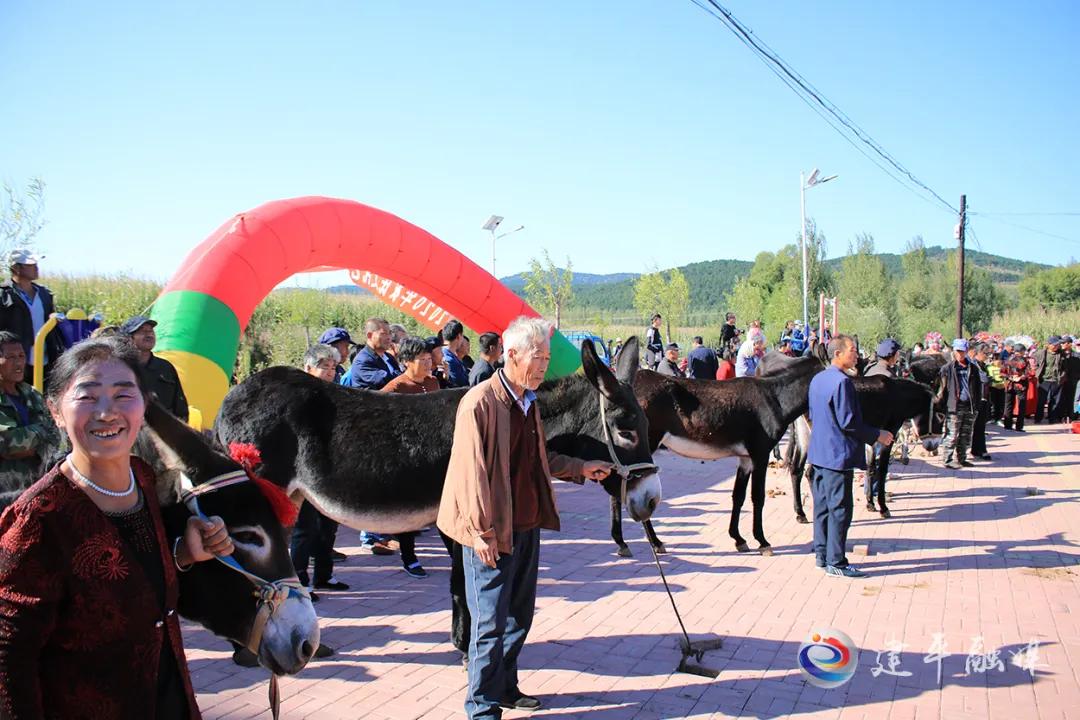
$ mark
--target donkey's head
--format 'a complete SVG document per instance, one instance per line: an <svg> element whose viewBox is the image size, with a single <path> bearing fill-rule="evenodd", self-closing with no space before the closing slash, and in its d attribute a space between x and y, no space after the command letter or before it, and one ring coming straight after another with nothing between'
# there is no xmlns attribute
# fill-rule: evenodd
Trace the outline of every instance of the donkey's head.
<svg viewBox="0 0 1080 720"><path fill-rule="evenodd" d="M648 427L645 415L634 395L632 384L639 362L639 349L636 337L631 337L620 352L614 374L598 357L591 340L583 340L581 353L584 376L572 376L549 386L553 396L551 402L546 397L543 403L545 428L548 435L548 446L559 452L582 458L614 462L618 468L601 483L611 497L622 498L624 483L626 510L634 520L642 521L650 518L662 497L658 467L654 466L648 444Z"/></svg>
<svg viewBox="0 0 1080 720"><path fill-rule="evenodd" d="M215 633L246 646L256 652L262 665L276 674L294 674L304 667L319 645L319 627L312 603L304 592L282 590L274 596L274 581L297 579L290 559L285 526L295 518L295 509L277 487L258 478L247 478L240 464L213 448L203 437L167 412L155 402L147 407L147 422L157 453L146 453L146 442L139 448L159 473L159 486L186 480L196 489L214 489L197 495L197 507L206 516L218 515L224 519L235 548L232 557L247 574L220 561L199 562L188 572L180 574L179 612L185 617L199 623ZM189 507L178 501L180 494L175 485L159 491L168 528L173 535L179 533L196 505ZM238 482L217 486L216 480L232 473Z"/></svg>

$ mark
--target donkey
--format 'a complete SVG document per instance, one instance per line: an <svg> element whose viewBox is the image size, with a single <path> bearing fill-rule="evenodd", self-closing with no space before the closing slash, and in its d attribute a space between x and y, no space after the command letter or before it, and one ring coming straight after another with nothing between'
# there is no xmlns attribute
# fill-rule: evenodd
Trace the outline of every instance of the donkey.
<svg viewBox="0 0 1080 720"><path fill-rule="evenodd" d="M209 441L153 401L147 407L145 431L149 434L137 446L141 456L154 466L165 527L170 536L181 534L193 510L182 499L192 491L198 495L197 506L204 514L223 517L234 546L233 563L204 561L179 576L180 586L178 612L218 635L248 647L273 675L294 674L303 669L319 645L318 619L307 593L287 591L289 584L299 588L289 553L288 537L284 527L295 521L295 508L281 490L256 477L249 477L239 463L213 448ZM232 475L233 481L220 481Z"/></svg>
<svg viewBox="0 0 1080 720"><path fill-rule="evenodd" d="M253 597L253 581L222 562L201 562L179 576L178 613L217 634L253 649L262 665L276 675L297 673L305 666L319 644L319 627L312 603L305 595L291 594L267 615L257 594ZM182 500L185 489L193 489L228 475L243 474L242 466L213 448L209 442L154 401L147 404L146 420L133 452L152 466L156 476L156 489L167 534L171 537L180 535L192 513ZM284 526L283 501L289 508L287 497L253 480L232 484L199 497L203 513L223 517L235 547L233 558L247 571L259 577L296 581ZM0 510L15 500L20 491L11 491L0 498Z"/></svg>
<svg viewBox="0 0 1080 720"><path fill-rule="evenodd" d="M896 435L904 422L925 413L934 396L930 388L913 380L890 378L884 376L852 377L864 421L875 427L887 430ZM795 425L786 458L791 478L794 509L798 523L809 523L802 504L801 483L805 470L810 430L809 424L805 418L799 418ZM891 513L886 504L885 481L884 476L878 484L877 499L880 515L884 518L890 517Z"/></svg>
<svg viewBox="0 0 1080 720"><path fill-rule="evenodd" d="M348 526L383 533L413 531L435 522L450 455L457 406L467 389L450 389L428 394L405 395L380 393L333 385L294 368L276 367L259 372L229 391L221 407L215 427L219 441L226 447L237 442L253 444L260 455L259 473L292 495L300 494L326 515ZM549 450L586 459L611 460L618 466L648 465L644 471L611 474L601 483L616 507L624 495L627 511L634 520L648 521L661 499L660 474L652 462L646 417L631 388L639 363L638 340L631 336L619 356L614 374L597 356L591 340L584 340L581 351L584 376L575 375L543 383L536 392ZM452 642L460 651L467 647L470 621L466 603L460 547L443 537L451 556Z"/></svg>
<svg viewBox="0 0 1080 720"><path fill-rule="evenodd" d="M728 533L739 552L749 552L749 546L739 532L739 517L749 483L753 508L753 535L763 556L773 555L763 531L762 518L765 495L765 480L769 455L793 420L807 411L809 382L823 366L817 358L791 359L789 365L773 376L764 378L737 378L721 381L674 378L643 370L639 372L634 383L634 392L648 419L650 451L662 445L685 457L707 460L733 456L740 458L732 495L733 503ZM621 539L620 519L613 506L613 537L620 548L619 555L630 554ZM645 522L645 529L651 543L658 552L664 549L651 526L651 522Z"/></svg>
<svg viewBox="0 0 1080 720"><path fill-rule="evenodd" d="M351 527L389 534L417 530L435 522L450 455L456 409L467 388L450 389L428 394L389 394L342 387L288 367L274 367L257 373L230 390L223 402L214 428L224 448L235 442L255 445L260 457L259 473L292 496L299 494L327 516ZM648 520L662 497L659 477L646 442L647 422L630 386L638 366L637 338L630 338L620 355L615 374L600 361L590 340L583 341L581 352L584 376L575 375L544 383L537 392L549 449L587 459L611 460L617 465L650 464L649 470L622 477L613 472L601 484L614 499L625 495L627 510L634 520Z"/></svg>

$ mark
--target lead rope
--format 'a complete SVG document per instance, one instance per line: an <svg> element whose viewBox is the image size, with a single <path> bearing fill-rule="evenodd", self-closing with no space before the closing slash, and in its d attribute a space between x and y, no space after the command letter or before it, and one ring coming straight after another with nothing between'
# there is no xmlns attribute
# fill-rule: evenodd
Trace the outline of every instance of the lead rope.
<svg viewBox="0 0 1080 720"><path fill-rule="evenodd" d="M266 623L272 618L278 608L292 594L304 597L310 597L308 591L298 580L284 579L269 581L247 570L232 556L220 556L214 555L215 559L234 571L240 573L255 585L254 595L258 600L257 611L246 647L253 653L257 655ZM203 520L208 519L199 506L197 497L229 486L250 481L246 471L241 470L219 475L182 494L182 500L192 514ZM271 673L268 692L268 699L273 720L279 720L280 710L280 694L277 675Z"/></svg>
<svg viewBox="0 0 1080 720"><path fill-rule="evenodd" d="M610 429L606 420L606 399L601 393L599 402L600 408L601 424L603 429L603 433L609 456L621 480L620 499L622 506L626 507L628 478L634 471L650 469L655 471L659 469L655 463L638 463L626 465L619 460L615 450Z"/></svg>

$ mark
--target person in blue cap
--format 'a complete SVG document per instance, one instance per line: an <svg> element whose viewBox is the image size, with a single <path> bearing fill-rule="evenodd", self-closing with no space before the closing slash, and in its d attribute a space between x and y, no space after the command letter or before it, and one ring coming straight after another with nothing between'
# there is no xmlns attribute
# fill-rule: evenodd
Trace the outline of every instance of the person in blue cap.
<svg viewBox="0 0 1080 720"><path fill-rule="evenodd" d="M318 343L331 346L338 351L339 357L339 361L335 369L334 383L340 384L341 380L345 373L344 363L349 356L349 349L356 344L346 329L338 327L331 327L320 336Z"/></svg>
<svg viewBox="0 0 1080 720"><path fill-rule="evenodd" d="M961 338L952 341L952 358L941 369L941 384L937 399L939 403L944 399L946 410L945 432L939 450L946 468L955 469L974 466L967 458L973 434L974 421L980 401L981 383L978 370L968 357L968 340Z"/></svg>

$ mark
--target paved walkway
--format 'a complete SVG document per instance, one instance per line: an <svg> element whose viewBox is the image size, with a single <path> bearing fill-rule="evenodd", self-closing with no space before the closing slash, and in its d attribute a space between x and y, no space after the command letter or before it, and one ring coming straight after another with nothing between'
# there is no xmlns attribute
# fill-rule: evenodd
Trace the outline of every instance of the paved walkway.
<svg viewBox="0 0 1080 720"><path fill-rule="evenodd" d="M810 550L811 526L795 523L787 477L772 469L766 487L783 493L767 500L764 528L777 553L773 558L735 552L727 532L733 461L704 464L660 452L665 498L655 526L671 552L662 561L687 627L695 638L722 637L723 647L706 655L704 663L721 671L715 680L676 672L678 627L639 526L628 522L625 530L636 557L617 559L608 535L607 500L595 486L557 485L565 532L544 535L537 618L523 657L522 689L541 697L546 709L533 717L594 720L733 717L948 718L1080 718L1080 437L1038 425L1022 436L990 427L991 464L953 473L916 454L907 468L895 464L891 520L866 513L859 490L850 543L869 544L869 555L850 558L873 576L865 580L828 579L814 567ZM428 532L417 539L430 578L413 580L402 572L397 557L356 556L356 533L342 529L338 547L352 557L337 572L354 590L325 596L316 607L323 619L323 639L340 653L282 681L283 718L463 719L464 672L448 639L448 563L437 536ZM187 627L188 656L205 719L267 717L265 672L233 666L224 642L195 627ZM838 628L860 648L854 678L837 689L823 690L806 683L798 669L797 653L813 627ZM743 511L743 534L750 539L750 515ZM904 643L889 665L890 642ZM1014 662L1037 663L1034 676ZM940 680L934 651L943 651ZM879 652L883 672L874 674Z"/></svg>

